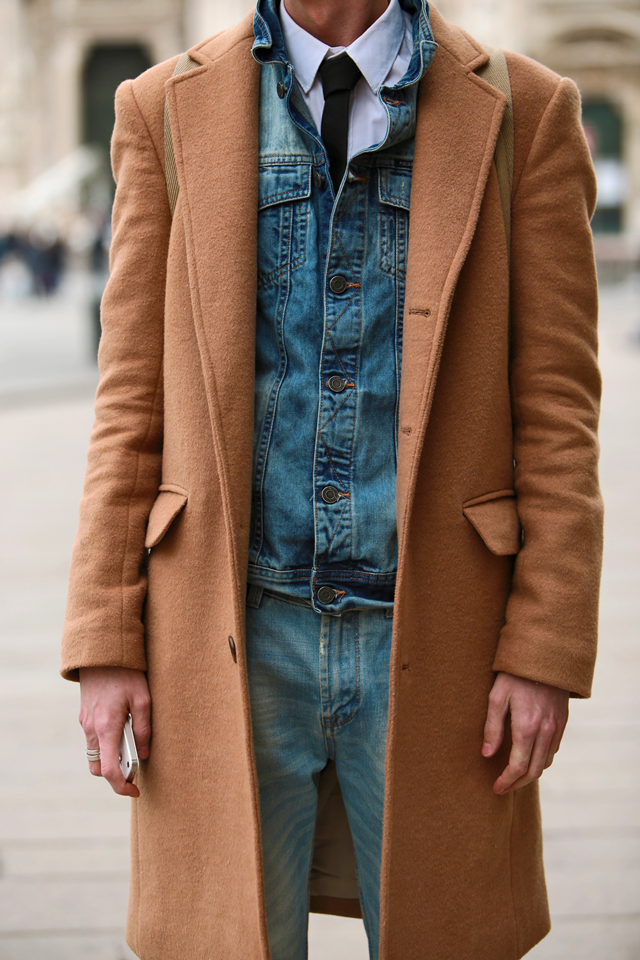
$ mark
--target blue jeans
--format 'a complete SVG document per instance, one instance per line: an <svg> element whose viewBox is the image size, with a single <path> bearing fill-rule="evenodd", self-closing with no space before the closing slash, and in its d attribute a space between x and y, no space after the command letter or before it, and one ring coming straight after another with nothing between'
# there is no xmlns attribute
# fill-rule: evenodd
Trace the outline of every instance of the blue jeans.
<svg viewBox="0 0 640 960"><path fill-rule="evenodd" d="M320 773L330 759L335 762L354 843L361 906L372 960L378 957L381 858L392 609L352 610L340 616L316 613L305 601L273 595L253 587L247 607L246 643L253 730L260 798L267 921L272 960L306 960L309 886Z"/></svg>

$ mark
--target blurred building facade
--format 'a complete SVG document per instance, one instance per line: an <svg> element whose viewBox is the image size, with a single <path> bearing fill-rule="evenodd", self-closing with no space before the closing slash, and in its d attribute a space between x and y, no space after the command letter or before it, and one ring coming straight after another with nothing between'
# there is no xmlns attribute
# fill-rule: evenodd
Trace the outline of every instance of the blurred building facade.
<svg viewBox="0 0 640 960"><path fill-rule="evenodd" d="M0 203L73 152L82 143L96 143L106 151L113 119L113 94L116 84L238 20L253 4L248 0L0 0ZM442 13L482 41L527 54L576 80L583 94L585 126L598 170L600 197L594 228L611 247L635 257L640 248L640 0L442 0L437 4Z"/></svg>

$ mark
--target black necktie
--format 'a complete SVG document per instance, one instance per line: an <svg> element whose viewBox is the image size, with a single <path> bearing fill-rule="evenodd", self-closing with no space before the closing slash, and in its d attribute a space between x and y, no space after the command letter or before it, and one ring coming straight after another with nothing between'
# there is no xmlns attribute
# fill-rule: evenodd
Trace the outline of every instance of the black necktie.
<svg viewBox="0 0 640 960"><path fill-rule="evenodd" d="M349 107L350 95L361 75L361 70L345 52L338 57L323 60L319 68L325 99L321 128L321 136L327 151L330 163L330 173L336 194L342 181L347 163Z"/></svg>

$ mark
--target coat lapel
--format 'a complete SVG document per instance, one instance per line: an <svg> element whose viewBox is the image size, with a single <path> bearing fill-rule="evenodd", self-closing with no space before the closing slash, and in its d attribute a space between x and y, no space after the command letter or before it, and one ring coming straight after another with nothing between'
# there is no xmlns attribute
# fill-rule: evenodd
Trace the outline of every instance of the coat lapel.
<svg viewBox="0 0 640 960"><path fill-rule="evenodd" d="M420 88L412 184L409 244L400 403L400 437L396 499L401 569L418 465L426 431L450 309L458 279L473 238L507 98L471 72L488 60L488 56L458 29L446 23L432 7L432 25L439 48Z"/></svg>
<svg viewBox="0 0 640 960"><path fill-rule="evenodd" d="M251 14L234 28L188 53L203 65L167 82L167 95L180 189L176 217L182 217L186 238L190 295L200 351L207 398L219 468L230 549L235 570L240 610L245 608L240 594L246 571L250 510L255 358L255 321L257 270L258 127L259 67L251 55L253 34Z"/></svg>

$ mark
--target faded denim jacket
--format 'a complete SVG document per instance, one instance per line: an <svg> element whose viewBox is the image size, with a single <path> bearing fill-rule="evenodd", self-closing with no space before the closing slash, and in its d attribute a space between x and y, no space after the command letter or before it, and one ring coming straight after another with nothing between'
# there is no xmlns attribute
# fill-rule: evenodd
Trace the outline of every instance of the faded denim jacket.
<svg viewBox="0 0 640 960"><path fill-rule="evenodd" d="M253 480L248 581L310 601L318 613L340 614L355 608L389 607L393 602L397 567L396 492L398 412L410 196L418 84L435 54L426 1L401 0L402 7L412 15L413 51L407 72L397 85L377 92L388 114L386 139L351 160L336 197L330 177L328 157L305 104L284 46L275 0L259 0L255 17L254 57L261 63L259 169L258 272Z"/></svg>

